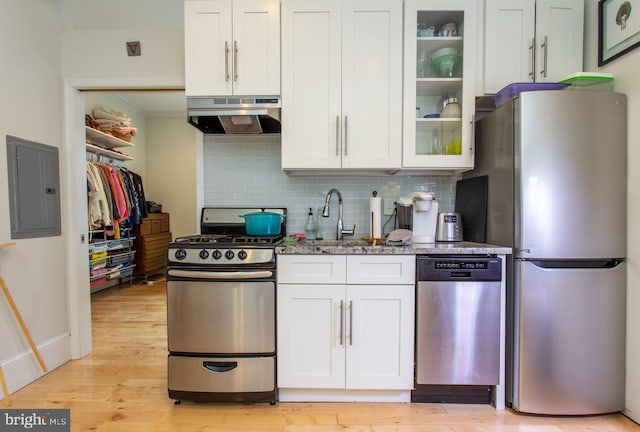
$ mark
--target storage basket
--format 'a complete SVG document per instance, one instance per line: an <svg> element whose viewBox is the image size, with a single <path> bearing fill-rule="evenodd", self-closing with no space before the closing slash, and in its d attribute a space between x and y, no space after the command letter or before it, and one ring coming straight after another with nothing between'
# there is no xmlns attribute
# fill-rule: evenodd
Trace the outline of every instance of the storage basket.
<svg viewBox="0 0 640 432"><path fill-rule="evenodd" d="M559 83L538 83L525 82L521 83L514 83L506 86L499 91L494 95L494 99L496 107L499 107L512 98L518 95L522 92L532 91L553 90L561 90L566 88L569 84Z"/></svg>
<svg viewBox="0 0 640 432"><path fill-rule="evenodd" d="M132 252L118 253L111 255L109 255L108 260L107 267L113 267L117 266L121 264L128 263L134 260L135 255L135 251L130 251Z"/></svg>

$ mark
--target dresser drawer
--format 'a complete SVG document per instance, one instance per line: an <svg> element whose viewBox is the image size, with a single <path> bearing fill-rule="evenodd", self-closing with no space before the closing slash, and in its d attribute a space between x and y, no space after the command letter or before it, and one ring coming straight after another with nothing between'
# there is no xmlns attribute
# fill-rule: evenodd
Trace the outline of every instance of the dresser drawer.
<svg viewBox="0 0 640 432"><path fill-rule="evenodd" d="M150 234L136 239L136 246L137 250L136 259L136 266L135 270L136 274L142 274L146 276L157 272L165 268L166 264L166 255L168 246L172 239L172 235L169 231L157 234Z"/></svg>

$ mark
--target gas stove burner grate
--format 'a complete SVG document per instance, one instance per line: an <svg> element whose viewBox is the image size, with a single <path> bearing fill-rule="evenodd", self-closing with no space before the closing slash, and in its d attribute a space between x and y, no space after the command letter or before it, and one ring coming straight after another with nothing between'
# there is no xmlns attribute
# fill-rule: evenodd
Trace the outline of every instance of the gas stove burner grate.
<svg viewBox="0 0 640 432"><path fill-rule="evenodd" d="M279 242L283 237L279 235L277 236L242 236L234 237L232 241L233 243L268 244L275 244Z"/></svg>
<svg viewBox="0 0 640 432"><path fill-rule="evenodd" d="M232 238L228 235L218 234L203 234L199 235L195 235L175 238L174 242L181 243L214 243L231 242Z"/></svg>

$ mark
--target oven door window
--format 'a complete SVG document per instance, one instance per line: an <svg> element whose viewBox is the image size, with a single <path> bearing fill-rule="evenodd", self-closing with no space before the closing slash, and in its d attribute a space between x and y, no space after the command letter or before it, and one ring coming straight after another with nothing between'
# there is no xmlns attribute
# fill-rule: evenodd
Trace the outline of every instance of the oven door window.
<svg viewBox="0 0 640 432"><path fill-rule="evenodd" d="M254 282L250 281L217 282L207 281L179 281L169 280L167 284L167 312L168 346L170 352L178 353L227 354L266 354L275 352L275 283L271 281Z"/></svg>

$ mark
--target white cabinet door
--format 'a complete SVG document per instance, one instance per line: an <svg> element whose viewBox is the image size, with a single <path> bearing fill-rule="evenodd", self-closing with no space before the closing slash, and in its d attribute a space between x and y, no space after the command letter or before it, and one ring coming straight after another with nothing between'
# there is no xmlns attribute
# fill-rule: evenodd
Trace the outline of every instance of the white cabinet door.
<svg viewBox="0 0 640 432"><path fill-rule="evenodd" d="M535 0L486 0L485 21L485 60L484 64L485 88L485 93L495 93L505 86L511 83L532 81L534 77L535 60L534 56L535 34Z"/></svg>
<svg viewBox="0 0 640 432"><path fill-rule="evenodd" d="M282 169L400 168L402 91L401 82L402 58L402 2L398 0L387 1L381 0L282 0Z"/></svg>
<svg viewBox="0 0 640 432"><path fill-rule="evenodd" d="M536 81L545 82L556 82L565 78L569 75L583 70L583 26L584 4L583 0L538 0L536 4L536 38L537 42L536 57Z"/></svg>
<svg viewBox="0 0 640 432"><path fill-rule="evenodd" d="M197 1L191 0L185 2L185 95L190 96L223 95L231 94L232 87L230 57L226 51L231 49L232 37L232 9L230 0L207 0Z"/></svg>
<svg viewBox="0 0 640 432"><path fill-rule="evenodd" d="M346 387L352 389L409 389L413 387L414 345L414 285L348 285L347 290L347 319L348 325L346 363Z"/></svg>
<svg viewBox="0 0 640 432"><path fill-rule="evenodd" d="M344 312L345 304L344 297L345 285L313 285L279 284L277 294L277 305L278 309L277 320L278 387L286 388L345 388L345 331Z"/></svg>
<svg viewBox="0 0 640 432"><path fill-rule="evenodd" d="M582 0L486 0L485 19L485 60L484 71L485 93L495 93L507 85L516 82L555 82L583 69L583 26L584 4Z"/></svg>
<svg viewBox="0 0 640 432"><path fill-rule="evenodd" d="M279 0L233 0L233 77L234 95L252 95L257 96L280 95L280 19Z"/></svg>
<svg viewBox="0 0 640 432"><path fill-rule="evenodd" d="M275 0L185 0L185 92L187 96L248 95L278 95L280 91L280 33L279 2Z"/></svg>
<svg viewBox="0 0 640 432"><path fill-rule="evenodd" d="M340 0L282 0L282 126L281 137L283 169L298 168L339 168L341 164L340 130L341 120L341 64L340 45L341 37Z"/></svg>
<svg viewBox="0 0 640 432"><path fill-rule="evenodd" d="M375 168L398 169L401 165L402 119L402 0L344 0L342 10L342 155L342 168Z"/></svg>
<svg viewBox="0 0 640 432"><path fill-rule="evenodd" d="M426 169L434 171L465 171L473 168L474 159L473 118L475 111L475 47L476 27L476 2L463 0L405 0L404 119L403 152L402 167L409 169ZM460 58L449 76L440 69L432 69L430 59L433 53L443 48L455 49ZM448 23L454 23L458 29L462 29L462 36L417 36L418 25L439 28ZM457 98L461 109L461 117L445 118L425 118L424 115L439 115L444 97ZM416 116L418 107L421 115Z"/></svg>

